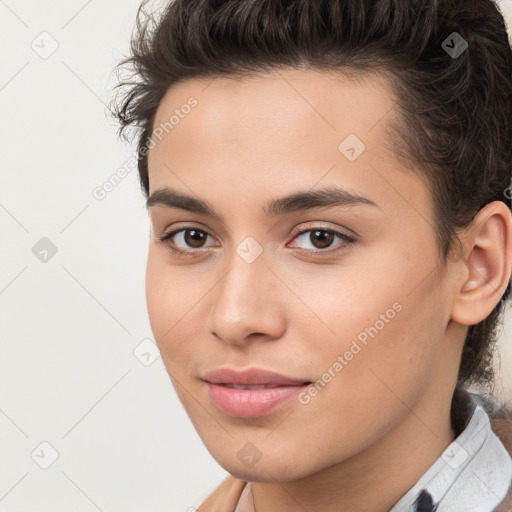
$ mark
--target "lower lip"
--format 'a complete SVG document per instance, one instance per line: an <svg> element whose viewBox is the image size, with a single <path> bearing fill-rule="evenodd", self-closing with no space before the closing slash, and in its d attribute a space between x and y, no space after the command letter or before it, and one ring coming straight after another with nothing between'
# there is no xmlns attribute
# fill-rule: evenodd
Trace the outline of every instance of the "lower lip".
<svg viewBox="0 0 512 512"><path fill-rule="evenodd" d="M273 411L290 399L295 396L308 387L309 384L289 386L280 386L275 388L253 389L235 389L222 385L207 383L209 395L212 400L219 410L228 415L236 417L249 418L260 417Z"/></svg>

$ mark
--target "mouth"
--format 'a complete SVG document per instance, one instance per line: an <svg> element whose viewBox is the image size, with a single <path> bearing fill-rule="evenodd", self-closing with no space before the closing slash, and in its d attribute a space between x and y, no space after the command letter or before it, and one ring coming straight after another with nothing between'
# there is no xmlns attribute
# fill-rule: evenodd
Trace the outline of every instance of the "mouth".
<svg viewBox="0 0 512 512"><path fill-rule="evenodd" d="M277 410L306 389L312 382L307 382L299 384L289 385L262 384L258 385L239 385L231 383L218 383L204 382L207 386L210 400L217 409L224 414L232 417L245 418L255 418L265 416Z"/></svg>
<svg viewBox="0 0 512 512"><path fill-rule="evenodd" d="M243 418L253 418L266 415L276 410L309 386L312 382L305 379L290 376L262 368L253 367L240 370L234 368L222 367L202 374L201 380L205 382L211 402L219 411L228 416Z"/></svg>

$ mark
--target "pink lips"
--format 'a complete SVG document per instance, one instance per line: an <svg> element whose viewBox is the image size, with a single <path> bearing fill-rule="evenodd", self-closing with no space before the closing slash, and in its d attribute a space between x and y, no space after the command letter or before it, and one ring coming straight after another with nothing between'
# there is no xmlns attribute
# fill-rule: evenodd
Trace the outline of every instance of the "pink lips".
<svg viewBox="0 0 512 512"><path fill-rule="evenodd" d="M210 398L220 411L228 415L237 417L250 418L258 417L272 412L289 399L299 393L312 382L302 379L298 379L262 369L254 368L242 371L238 371L228 368L221 368L206 373L202 376L202 380L206 381ZM256 386L261 389L237 389L232 386Z"/></svg>

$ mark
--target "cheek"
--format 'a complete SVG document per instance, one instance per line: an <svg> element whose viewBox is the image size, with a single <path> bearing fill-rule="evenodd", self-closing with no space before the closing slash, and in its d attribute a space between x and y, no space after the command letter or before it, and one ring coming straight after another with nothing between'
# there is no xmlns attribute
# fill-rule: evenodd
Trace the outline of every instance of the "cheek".
<svg viewBox="0 0 512 512"><path fill-rule="evenodd" d="M185 266L173 265L167 260L164 249L157 247L150 247L148 254L145 283L147 308L151 323L155 329L154 334L160 338L165 335L170 336L169 329L180 322L208 290L208 286L205 280L205 276L197 275Z"/></svg>
<svg viewBox="0 0 512 512"><path fill-rule="evenodd" d="M150 248L148 255L146 271L145 285L147 309L152 330L157 342L159 346L162 338L165 332L164 324L167 320L169 323L173 320L165 312L171 312L174 310L173 305L168 302L172 296L170 293L169 271L167 273Z"/></svg>
<svg viewBox="0 0 512 512"><path fill-rule="evenodd" d="M425 302L420 299L410 300L394 293L379 300L368 301L365 308L357 308L352 305L331 319L336 336L326 336L307 351L305 357L314 362L317 379L314 388L314 396L305 396L295 415L303 426L303 432L294 434L292 422L279 428L279 433L282 449L292 451L298 435L302 436L301 442L306 453L316 453L318 449L317 432L323 432L322 456L334 463L337 458L349 457L382 436L408 414L428 387L439 352L436 347L437 328L433 329L432 313L425 311ZM340 432L343 432L344 443L340 443ZM308 339L315 339L311 331ZM380 318L382 313L388 322Z"/></svg>
<svg viewBox="0 0 512 512"><path fill-rule="evenodd" d="M188 325L187 316L193 307L200 299L200 289L190 286L190 282L193 277L178 268L174 269L164 262L162 257L150 248L147 263L145 285L147 309L152 332L166 367L174 361L183 361L184 354L192 343L185 343L181 340L194 340L193 333L184 332Z"/></svg>
<svg viewBox="0 0 512 512"><path fill-rule="evenodd" d="M406 403L411 403L419 396L429 379L440 355L444 332L443 321L446 307L434 280L423 282L423 287L411 292L415 285L413 268L403 268L400 280L395 273L382 269L344 277L343 281L333 279L318 288L299 291L298 296L308 296L308 305L322 321L302 322L300 340L308 340L309 345L302 345L303 356L314 363L316 376L320 379L318 395L330 400L341 416L345 416L344 410L352 410L364 416L368 410L400 406L400 398ZM319 405L323 398L313 398ZM369 409L361 408L361 403L366 403Z"/></svg>

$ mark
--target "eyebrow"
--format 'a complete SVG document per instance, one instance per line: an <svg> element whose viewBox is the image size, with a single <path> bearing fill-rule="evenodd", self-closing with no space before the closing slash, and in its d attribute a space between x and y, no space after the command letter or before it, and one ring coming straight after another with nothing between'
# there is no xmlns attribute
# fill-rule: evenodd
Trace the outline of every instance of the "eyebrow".
<svg viewBox="0 0 512 512"><path fill-rule="evenodd" d="M298 191L290 195L270 200L262 209L265 215L273 217L316 208L325 208L346 207L364 205L380 208L376 203L367 198L337 187L333 186L315 190ZM164 187L153 192L146 202L146 209L159 205L170 208L176 208L207 216L223 222L224 220L207 201L189 196L168 187Z"/></svg>

